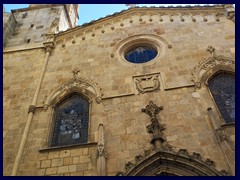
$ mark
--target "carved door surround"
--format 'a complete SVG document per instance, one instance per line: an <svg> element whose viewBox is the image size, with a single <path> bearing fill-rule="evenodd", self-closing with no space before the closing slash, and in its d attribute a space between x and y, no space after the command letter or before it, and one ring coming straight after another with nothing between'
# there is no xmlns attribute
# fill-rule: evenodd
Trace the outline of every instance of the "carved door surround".
<svg viewBox="0 0 240 180"><path fill-rule="evenodd" d="M219 171L215 169L215 162L210 159L203 159L201 154L194 152L190 155L186 149L180 149L177 151L171 150L161 150L147 152L146 150L144 155L136 155L134 162L127 162L125 165L125 172L119 172L115 175L120 176L154 176L161 175L161 173L165 173L170 174L177 176L226 176L230 174L224 170Z"/></svg>

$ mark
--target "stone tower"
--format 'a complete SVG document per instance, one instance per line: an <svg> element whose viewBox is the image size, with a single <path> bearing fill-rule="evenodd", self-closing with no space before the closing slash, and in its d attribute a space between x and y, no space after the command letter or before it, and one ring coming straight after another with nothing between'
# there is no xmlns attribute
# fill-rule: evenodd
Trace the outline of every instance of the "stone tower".
<svg viewBox="0 0 240 180"><path fill-rule="evenodd" d="M6 19L4 24L9 24L5 27L11 26L7 29L14 29L14 31L8 32L8 36L4 36L4 41L8 41L7 46L9 47L13 46L38 47L46 38L46 34L52 33L56 33L67 30L67 29L74 28L77 24L79 18L78 15L78 10L79 4L30 4L28 8L19 9L15 10L12 10L12 13L6 13L5 17L10 16L12 20L8 22L9 17ZM11 28L13 26L16 28Z"/></svg>

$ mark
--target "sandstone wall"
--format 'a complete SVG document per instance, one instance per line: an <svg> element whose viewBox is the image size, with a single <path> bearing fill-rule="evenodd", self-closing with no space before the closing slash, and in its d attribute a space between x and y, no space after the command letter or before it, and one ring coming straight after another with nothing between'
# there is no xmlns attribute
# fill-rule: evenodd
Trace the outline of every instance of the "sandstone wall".
<svg viewBox="0 0 240 180"><path fill-rule="evenodd" d="M99 123L103 123L107 150L107 175L115 175L117 171L123 171L125 162L133 160L135 156L142 153L151 146L150 142L151 137L146 130L146 125L150 124L150 118L141 111L151 100L156 104L164 108L158 116L166 126L164 133L168 142L174 147L188 149L188 151L201 153L204 158L210 158L215 161L217 170L227 169L226 162L218 144L215 139L207 110L211 106L219 118L215 105L205 85L199 91L194 88L191 72L196 65L211 55L205 49L210 45L216 48L216 53L234 58L235 48L235 24L224 17L220 17L220 21L216 21L213 15L208 15L206 22L201 15L195 16L196 22L189 16L184 17L184 22L177 16L173 16L174 22L169 21L169 16L162 16L163 22L159 21L159 16L153 14L151 22L148 15L142 16L140 21L138 15L131 15L132 23L127 18L117 19L101 28L89 29L80 28L67 34L62 33L56 37L56 46L51 54L38 101L40 107L45 98L57 87L73 77L71 72L74 67L79 67L80 71L79 76L97 83L103 94L101 104L92 101L90 112L89 141L92 145L51 150L47 150L52 122L51 109L45 110L40 108L35 112L19 170L19 175L96 175L96 160L98 129ZM32 100L40 73L44 56L44 49L4 53L4 156L4 174L9 175L26 119L27 115L27 110ZM141 34L146 35L155 35L164 39L163 43L165 55L155 60L145 64L130 64L119 57L116 48L121 41L132 36ZM152 73L159 73L160 89L142 94L137 92L133 77ZM169 43L173 47L168 47Z"/></svg>

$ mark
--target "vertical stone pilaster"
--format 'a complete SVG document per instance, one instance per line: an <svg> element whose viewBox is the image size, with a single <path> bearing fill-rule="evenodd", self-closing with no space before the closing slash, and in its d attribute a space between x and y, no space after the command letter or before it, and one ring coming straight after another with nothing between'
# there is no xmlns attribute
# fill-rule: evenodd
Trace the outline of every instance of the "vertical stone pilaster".
<svg viewBox="0 0 240 180"><path fill-rule="evenodd" d="M104 138L104 133L103 124L99 124L98 133L99 134L98 141L97 158L97 172L98 176L106 176L106 154Z"/></svg>

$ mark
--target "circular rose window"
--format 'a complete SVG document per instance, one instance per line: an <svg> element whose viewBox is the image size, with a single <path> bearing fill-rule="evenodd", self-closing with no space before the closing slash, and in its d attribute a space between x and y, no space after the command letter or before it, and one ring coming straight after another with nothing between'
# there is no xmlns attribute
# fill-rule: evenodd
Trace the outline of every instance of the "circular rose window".
<svg viewBox="0 0 240 180"><path fill-rule="evenodd" d="M132 63L144 63L150 61L156 57L158 53L157 50L151 47L145 46L139 46L135 47L131 49L125 53L124 58L128 61Z"/></svg>

